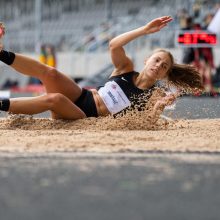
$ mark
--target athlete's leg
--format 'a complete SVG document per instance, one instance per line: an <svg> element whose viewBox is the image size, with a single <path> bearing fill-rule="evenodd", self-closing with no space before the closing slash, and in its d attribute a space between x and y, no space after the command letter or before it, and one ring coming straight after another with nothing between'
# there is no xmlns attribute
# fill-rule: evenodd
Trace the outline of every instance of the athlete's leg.
<svg viewBox="0 0 220 220"><path fill-rule="evenodd" d="M0 60L11 66L13 68L19 72L25 74L25 75L34 77L40 79L43 84L46 88L47 93L60 93L64 95L70 99L70 100L75 101L81 94L81 89L72 79L61 73L55 69L43 64L38 61L20 54L16 54L5 51L1 51L2 49L1 47L0 50ZM0 22L0 41L3 36L4 36L5 30L4 24Z"/></svg>
<svg viewBox="0 0 220 220"><path fill-rule="evenodd" d="M50 93L60 93L64 95L70 99L70 100L74 101L79 97L81 93L81 89L75 82L75 81L70 78L64 74L63 74L56 69L41 63L38 61L28 57L20 54L16 54L15 57L14 61L11 65L14 69L23 74L37 78L42 82L45 87L47 92Z"/></svg>
<svg viewBox="0 0 220 220"><path fill-rule="evenodd" d="M8 111L14 114L36 114L50 110L54 112L55 113L53 118L58 119L69 119L74 120L79 119L87 117L86 116L76 105L65 96L59 93L50 93L44 95L32 98L14 98L10 99L10 106Z"/></svg>
<svg viewBox="0 0 220 220"><path fill-rule="evenodd" d="M26 75L38 78L43 84L45 86L47 94L48 93L60 93L64 95L68 98L73 102L76 101L81 94L82 90L81 89L76 83L76 82L64 74L63 74L56 69L41 63L38 61L20 54L16 54L14 61L11 66L12 67L19 72L20 72ZM59 116L52 112L52 117L55 118L59 117Z"/></svg>
<svg viewBox="0 0 220 220"><path fill-rule="evenodd" d="M64 95L68 98L73 102L81 95L81 89L75 82L75 81L53 68L41 63L38 61L23 55L10 53L4 51L0 51L1 55L1 60L19 72L20 72L26 75L38 78L42 82L46 89L47 93L60 93ZM52 112L52 117L59 117L59 116Z"/></svg>

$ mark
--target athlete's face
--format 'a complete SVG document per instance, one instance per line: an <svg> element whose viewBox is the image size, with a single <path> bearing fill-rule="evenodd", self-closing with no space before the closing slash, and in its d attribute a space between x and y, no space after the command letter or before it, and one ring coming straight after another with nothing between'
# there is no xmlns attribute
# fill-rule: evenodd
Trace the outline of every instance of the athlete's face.
<svg viewBox="0 0 220 220"><path fill-rule="evenodd" d="M149 77L155 80L159 80L162 79L166 78L171 67L171 61L170 57L167 53L163 52L156 52L148 58L145 62L145 72L147 75Z"/></svg>

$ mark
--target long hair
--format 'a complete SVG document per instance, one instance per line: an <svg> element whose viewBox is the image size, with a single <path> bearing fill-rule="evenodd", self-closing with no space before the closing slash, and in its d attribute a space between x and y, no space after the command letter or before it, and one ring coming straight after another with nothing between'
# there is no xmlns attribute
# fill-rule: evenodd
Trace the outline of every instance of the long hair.
<svg viewBox="0 0 220 220"><path fill-rule="evenodd" d="M170 72L169 71L168 79L171 83L178 87L180 87L186 91L204 90L204 86L203 85L201 76L194 66L185 64L180 64L174 63Z"/></svg>
<svg viewBox="0 0 220 220"><path fill-rule="evenodd" d="M166 53L169 57L171 61L171 66L169 70L168 71L168 83L177 87L181 89L186 92L200 91L204 90L204 87L202 81L201 75L196 69L194 66L186 64L178 64L174 62L174 59L172 54L168 51L164 49L157 49L154 53L158 52L162 52Z"/></svg>

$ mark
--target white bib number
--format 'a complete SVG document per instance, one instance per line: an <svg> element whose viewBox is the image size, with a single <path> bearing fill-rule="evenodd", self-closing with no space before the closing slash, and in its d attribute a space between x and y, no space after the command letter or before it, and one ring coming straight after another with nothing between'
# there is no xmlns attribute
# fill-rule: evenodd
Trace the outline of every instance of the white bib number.
<svg viewBox="0 0 220 220"><path fill-rule="evenodd" d="M115 114L126 108L131 105L131 103L123 91L118 84L114 81L110 81L106 83L104 87L102 87L97 91L104 102L109 111L113 114Z"/></svg>

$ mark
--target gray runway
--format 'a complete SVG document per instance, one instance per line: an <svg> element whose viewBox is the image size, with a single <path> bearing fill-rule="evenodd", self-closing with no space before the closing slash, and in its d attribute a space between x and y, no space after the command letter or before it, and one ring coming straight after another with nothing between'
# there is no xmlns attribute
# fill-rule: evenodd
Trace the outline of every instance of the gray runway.
<svg viewBox="0 0 220 220"><path fill-rule="evenodd" d="M171 110L166 110L164 114L168 115L172 118L179 119L177 118L192 119L201 119L206 118L210 119L215 118L220 118L220 97L212 97L208 96L200 97L185 96L178 99L177 100L175 104L175 109Z"/></svg>
<svg viewBox="0 0 220 220"><path fill-rule="evenodd" d="M178 98L175 104L175 109L169 110L165 110L164 114L174 119L180 118L191 119L212 118L220 118L220 96L215 98L210 96L200 97L185 96L183 97ZM34 118L46 118L50 117L50 112L47 112L43 113L34 115ZM19 94L14 93L11 97L29 97L33 95L29 93L27 93ZM8 113L1 112L0 117L6 117Z"/></svg>
<svg viewBox="0 0 220 220"><path fill-rule="evenodd" d="M139 154L133 153L109 154L73 153L54 153L47 154L37 154L1 153L0 158L0 220L56 220L60 219L69 220L83 220L87 219L94 220L130 219L135 220L157 219L182 220L194 219L207 220L220 220L219 206L220 202L220 153L143 153ZM175 110L166 110L165 114L175 118L188 118L192 119L205 118L220 118L219 98L198 98L184 97L177 102Z"/></svg>
<svg viewBox="0 0 220 220"><path fill-rule="evenodd" d="M220 202L220 193L219 189L220 179L220 155L212 154L158 154L134 155L124 154L94 155L84 154L78 155L69 153L69 155L43 155L23 157L18 155L5 155L0 157L0 219L7 220L32 220L39 219L56 220L60 219L71 220L82 220L86 219L97 220L127 219L131 220L160 219L196 219L205 220L209 219L216 220L220 218L219 206Z"/></svg>

